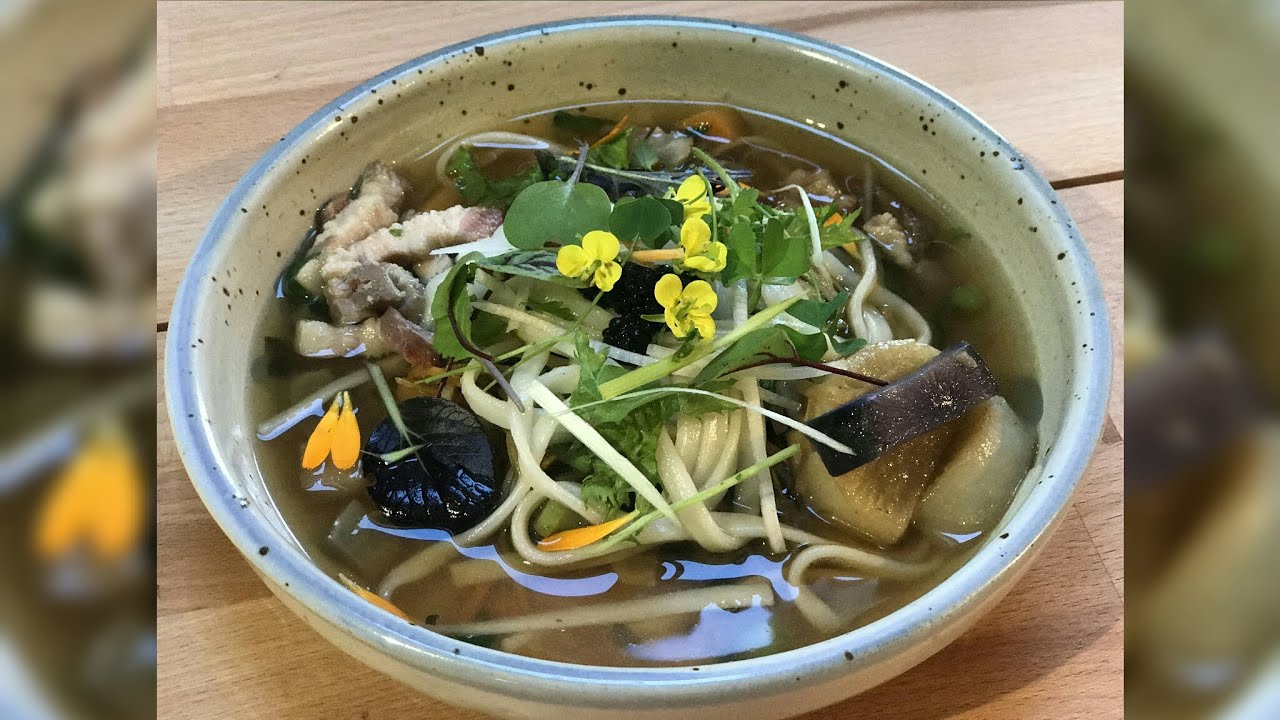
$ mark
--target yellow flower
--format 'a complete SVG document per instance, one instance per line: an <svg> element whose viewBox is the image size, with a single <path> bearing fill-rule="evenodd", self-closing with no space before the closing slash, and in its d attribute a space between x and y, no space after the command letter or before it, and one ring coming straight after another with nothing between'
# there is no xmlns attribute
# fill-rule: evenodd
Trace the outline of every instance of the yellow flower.
<svg viewBox="0 0 1280 720"><path fill-rule="evenodd" d="M708 193L709 189L705 180L700 175L692 175L683 181L675 193L675 199L684 205L684 216L686 220L693 218L699 218L711 212L711 206Z"/></svg>
<svg viewBox="0 0 1280 720"><path fill-rule="evenodd" d="M621 266L615 260L620 250L620 244L618 238L610 232L597 230L586 233L583 237L581 245L564 245L558 252L556 262L557 268L563 275L576 278L587 282L606 292L610 291L621 275Z"/></svg>
<svg viewBox="0 0 1280 720"><path fill-rule="evenodd" d="M701 280L696 280L683 287L678 275L666 274L656 283L654 293L657 300L664 308L665 322L677 338L684 338L694 331L704 339L713 338L715 333L715 324L711 316L717 305L718 298L710 284Z"/></svg>
<svg viewBox="0 0 1280 720"><path fill-rule="evenodd" d="M706 273L716 273L726 268L727 248L723 243L711 240L711 230L705 221L698 217L691 217L683 223L680 236L680 245L684 252L684 256L680 263L683 267Z"/></svg>

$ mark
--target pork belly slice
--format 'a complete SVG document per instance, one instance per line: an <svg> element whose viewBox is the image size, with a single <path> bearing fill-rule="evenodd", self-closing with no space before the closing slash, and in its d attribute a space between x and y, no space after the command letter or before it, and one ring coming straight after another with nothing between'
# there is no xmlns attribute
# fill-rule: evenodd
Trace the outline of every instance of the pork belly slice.
<svg viewBox="0 0 1280 720"><path fill-rule="evenodd" d="M398 220L409 185L398 173L379 161L374 161L365 168L357 182L353 199L343 205L324 225L316 241L316 247L323 252L345 247L364 239L374 232L390 225Z"/></svg>
<svg viewBox="0 0 1280 720"><path fill-rule="evenodd" d="M344 276L361 265L373 262L392 262L404 265L410 265L428 258L433 250L490 237L502 223L502 212L488 208L454 206L446 210L420 213L401 224L378 230L364 239L349 246L324 252L321 258L321 276L325 281Z"/></svg>

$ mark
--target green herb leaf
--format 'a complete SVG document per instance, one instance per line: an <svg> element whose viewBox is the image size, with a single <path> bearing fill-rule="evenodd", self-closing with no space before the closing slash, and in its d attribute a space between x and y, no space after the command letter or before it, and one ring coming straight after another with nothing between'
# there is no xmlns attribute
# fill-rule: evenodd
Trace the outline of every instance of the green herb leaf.
<svg viewBox="0 0 1280 720"><path fill-rule="evenodd" d="M519 250L492 257L477 260L475 265L498 274L522 276L576 288L585 286L580 280L567 277L560 273L556 266L556 253L548 250L538 249L534 250Z"/></svg>
<svg viewBox="0 0 1280 720"><path fill-rule="evenodd" d="M813 300L801 300L790 307L787 312L794 317L817 328L822 328L832 316L842 308L847 301L849 294L848 289L843 289L829 301L824 302Z"/></svg>
<svg viewBox="0 0 1280 720"><path fill-rule="evenodd" d="M731 285L740 279L756 277L758 273L758 249L753 229L748 221L740 220L729 229L725 239L725 244L727 249L726 266L721 276L721 282L726 285Z"/></svg>
<svg viewBox="0 0 1280 720"><path fill-rule="evenodd" d="M651 197L643 197L630 202L619 202L614 208L609 218L609 230L623 242L630 243L639 243L652 246L652 242L663 235L671 227L670 214L665 206L659 201Z"/></svg>
<svg viewBox="0 0 1280 720"><path fill-rule="evenodd" d="M589 231L607 229L612 206L607 195L600 187L584 183L571 184L564 181L552 180L533 184L524 189L515 199L505 217L504 226L506 237L515 247L527 250L537 249L552 241L574 245Z"/></svg>
<svg viewBox="0 0 1280 720"><path fill-rule="evenodd" d="M810 249L806 239L786 233L786 222L778 219L770 219L766 224L762 234L760 268L761 275L778 284L789 284L796 278L808 271L810 267Z"/></svg>
<svg viewBox="0 0 1280 720"><path fill-rule="evenodd" d="M709 362L695 378L692 384L698 386L771 355L787 358L795 354L807 360L821 359L827 348L827 342L823 333L803 334L792 328L781 325L771 325L748 333Z"/></svg>
<svg viewBox="0 0 1280 720"><path fill-rule="evenodd" d="M401 237L403 234L403 228L398 226L393 226L388 229L389 234L395 237Z"/></svg>
<svg viewBox="0 0 1280 720"><path fill-rule="evenodd" d="M658 198L658 200L667 210L671 219L671 224L678 227L682 226L684 218L684 208L683 204L676 200L669 198Z"/></svg>
<svg viewBox="0 0 1280 720"><path fill-rule="evenodd" d="M567 322L571 324L577 321L579 317L577 313L558 300L552 299L538 300L530 299L527 304L528 309L540 312L547 315Z"/></svg>
<svg viewBox="0 0 1280 720"><path fill-rule="evenodd" d="M589 150L587 160L592 163L615 169L626 169L630 163L630 140L635 128L628 128L606 142Z"/></svg>
<svg viewBox="0 0 1280 720"><path fill-rule="evenodd" d="M604 187L613 198L632 192L654 196L661 196L669 190L674 190L693 173L686 169L672 172L617 169L589 162L583 173L583 180ZM575 157L539 151L538 155L541 166L548 177L568 178L578 162ZM736 177L749 178L751 172L743 169L728 171Z"/></svg>
<svg viewBox="0 0 1280 720"><path fill-rule="evenodd" d="M510 333L507 328L507 320L499 316L488 313L478 313L471 322L470 336L473 342L480 348L488 348L509 337Z"/></svg>
<svg viewBox="0 0 1280 720"><path fill-rule="evenodd" d="M633 139L631 146L631 150L630 167L646 170L652 170L659 161L659 157L651 141L645 137L640 139Z"/></svg>
<svg viewBox="0 0 1280 720"><path fill-rule="evenodd" d="M862 233L851 226L857 218L861 211L861 207L846 215L840 222L829 225L825 224L838 210L833 203L815 211L815 215L819 224L819 235L821 244L824 250L844 245L861 239Z"/></svg>
<svg viewBox="0 0 1280 720"><path fill-rule="evenodd" d="M467 285L474 275L476 267L475 262L482 257L476 252L459 259L449 271L434 295L431 310L436 329L433 345L442 356L452 359L465 359L471 357L471 353L462 346L454 332L450 316L456 320L458 328L467 338L471 338L471 300Z"/></svg>
<svg viewBox="0 0 1280 720"><path fill-rule="evenodd" d="M731 217L738 218L754 219L760 216L759 205L759 191L755 188L746 188L741 190L728 206L728 212Z"/></svg>
<svg viewBox="0 0 1280 720"><path fill-rule="evenodd" d="M454 182L455 186L462 197L464 205L492 207L505 210L525 188L543 180L543 174L537 162L511 176L502 178L492 178L477 166L472 148L461 145L447 163L447 174Z"/></svg>
<svg viewBox="0 0 1280 720"><path fill-rule="evenodd" d="M850 355L860 350L868 344L865 338L854 338L843 340L832 337L831 342L832 347L835 352L842 357Z"/></svg>
<svg viewBox="0 0 1280 720"><path fill-rule="evenodd" d="M555 126L573 133L578 133L580 137L585 138L612 126L614 121L585 114L560 111L553 114L552 121Z"/></svg>

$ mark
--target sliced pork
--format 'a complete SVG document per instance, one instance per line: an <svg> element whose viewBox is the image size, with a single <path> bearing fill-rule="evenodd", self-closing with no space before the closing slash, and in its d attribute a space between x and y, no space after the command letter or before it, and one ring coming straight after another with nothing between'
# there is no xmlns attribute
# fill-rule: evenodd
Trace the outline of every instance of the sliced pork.
<svg viewBox="0 0 1280 720"><path fill-rule="evenodd" d="M368 262L356 266L347 273L325 280L324 291L333 320L340 324L350 324L382 314L387 308L404 308L405 313L420 320L425 309L422 299L425 295L425 289L421 282L409 271L395 264L382 262Z"/></svg>
<svg viewBox="0 0 1280 720"><path fill-rule="evenodd" d="M325 203L333 217L324 224L316 242L316 247L325 252L350 245L368 236L375 231L390 225L398 220L409 186L407 182L385 164L377 161L369 164L362 173L353 191L354 198L334 212L332 203Z"/></svg>
<svg viewBox="0 0 1280 720"><path fill-rule="evenodd" d="M432 250L490 237L502 223L502 213L496 209L456 206L442 211L430 211L417 214L402 224L378 230L349 246L322 252L320 276L327 280L344 276L361 265L372 262L391 262L407 265L429 258Z"/></svg>

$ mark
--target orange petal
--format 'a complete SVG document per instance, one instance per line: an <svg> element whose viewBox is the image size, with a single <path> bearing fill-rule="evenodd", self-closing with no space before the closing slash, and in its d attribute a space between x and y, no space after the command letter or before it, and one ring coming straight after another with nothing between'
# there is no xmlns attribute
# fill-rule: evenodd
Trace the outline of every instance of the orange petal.
<svg viewBox="0 0 1280 720"><path fill-rule="evenodd" d="M590 146L591 148L595 148L613 139L622 132L628 122L629 116L625 114L608 133Z"/></svg>
<svg viewBox="0 0 1280 720"><path fill-rule="evenodd" d="M114 442L109 461L100 468L96 483L97 501L92 512L92 524L89 529L91 541L99 556L109 560L122 557L137 545L144 528L146 499L143 481L136 456L125 438L121 436Z"/></svg>
<svg viewBox="0 0 1280 720"><path fill-rule="evenodd" d="M83 447L54 481L52 490L40 507L35 526L37 554L48 561L70 550L81 540L87 540L94 552L105 561L117 559L134 548L143 531L145 507L143 483L136 456L128 439L119 428L109 427L97 431L87 438Z"/></svg>
<svg viewBox="0 0 1280 720"><path fill-rule="evenodd" d="M843 221L843 216L839 212L835 212L821 225L824 227L829 227L837 224Z"/></svg>
<svg viewBox="0 0 1280 720"><path fill-rule="evenodd" d="M361 436L355 413L348 393L343 392L343 406L337 422L332 431L332 456L334 464L337 468L344 470L352 468L356 463L359 457Z"/></svg>
<svg viewBox="0 0 1280 720"><path fill-rule="evenodd" d="M93 482L98 467L106 456L100 447L91 442L82 448L53 482L51 491L42 502L35 524L35 543L37 554L46 559L51 559L69 550L81 536L87 524L86 518L91 514Z"/></svg>
<svg viewBox="0 0 1280 720"><path fill-rule="evenodd" d="M556 533L542 539L538 543L539 549L552 552L566 551L584 547L600 540L629 523L637 514L636 510L609 521L588 527L571 529Z"/></svg>
<svg viewBox="0 0 1280 720"><path fill-rule="evenodd" d="M364 600L380 608L409 622L414 622L412 618L390 601L364 588L344 575L339 574L338 578L342 584Z"/></svg>
<svg viewBox="0 0 1280 720"><path fill-rule="evenodd" d="M305 448L302 463L303 469L312 470L318 468L331 451L333 431L338 422L341 400L341 396L337 396L334 400L329 409L319 422L313 431Z"/></svg>

